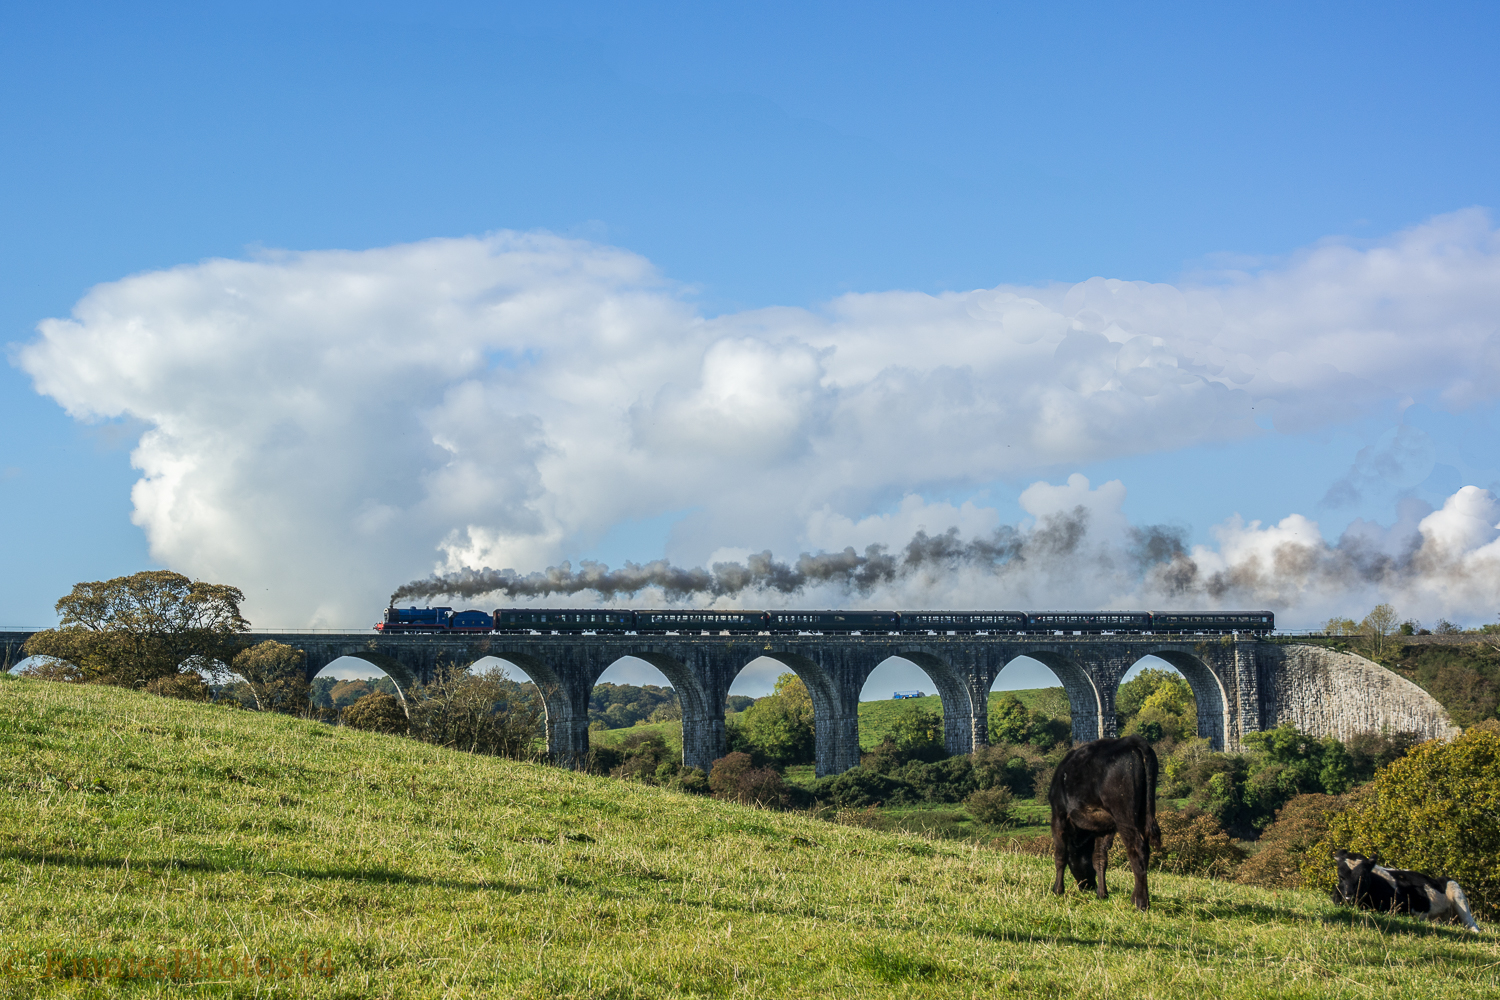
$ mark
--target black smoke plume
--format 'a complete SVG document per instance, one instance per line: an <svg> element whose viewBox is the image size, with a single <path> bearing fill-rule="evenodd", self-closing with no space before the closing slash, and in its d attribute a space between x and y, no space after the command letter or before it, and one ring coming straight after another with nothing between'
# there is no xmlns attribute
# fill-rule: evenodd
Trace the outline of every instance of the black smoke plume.
<svg viewBox="0 0 1500 1000"><path fill-rule="evenodd" d="M743 562L714 563L711 568L681 568L661 559L641 564L626 562L619 570L585 560L576 571L569 562L525 575L513 569L467 570L411 582L397 589L390 602L443 596L469 598L491 594L517 600L592 592L605 600L658 587L668 601L707 600L759 590L793 596L811 586L831 585L866 596L879 587L921 575L936 578L969 567L1000 574L1030 563L1061 560L1077 551L1088 532L1088 510L1081 506L1068 513L1045 517L1035 529L1024 533L1005 525L989 535L964 541L955 527L934 536L920 530L898 553L872 544L859 554L852 546L837 552L803 553L793 562L778 561L769 550L750 556ZM1186 557L1182 534L1175 529L1157 526L1134 530L1129 556L1143 573L1150 565L1169 564Z"/></svg>

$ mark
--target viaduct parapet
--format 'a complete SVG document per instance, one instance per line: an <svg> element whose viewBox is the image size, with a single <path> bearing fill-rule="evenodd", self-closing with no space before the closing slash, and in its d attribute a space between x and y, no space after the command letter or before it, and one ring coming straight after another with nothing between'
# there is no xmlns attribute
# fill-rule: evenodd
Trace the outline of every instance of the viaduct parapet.
<svg viewBox="0 0 1500 1000"><path fill-rule="evenodd" d="M593 686L610 664L634 656L661 670L676 691L683 709L683 763L707 769L726 752L724 708L731 684L742 669L760 656L776 661L805 681L815 708L817 775L837 774L859 763L858 706L860 693L873 670L892 656L911 661L928 675L942 702L947 750L965 754L988 741L988 693L1004 667L1019 656L1039 660L1057 675L1069 698L1075 742L1116 735L1116 693L1125 674L1144 656L1157 656L1178 670L1190 684L1196 699L1199 731L1218 750L1239 750L1245 735L1289 722L1314 735L1345 738L1359 731L1413 731L1428 739L1457 732L1439 703L1420 688L1365 658L1309 645L1285 645L1238 636L1064 635L836 635L760 636L694 635L410 635L255 633L253 641L272 639L304 650L309 679L342 655L362 659L386 672L402 691L430 679L441 665L466 666L487 656L507 661L537 684L545 700L548 750L557 764L573 764L588 752L588 705ZM0 656L6 668L19 661L27 633L0 633Z"/></svg>

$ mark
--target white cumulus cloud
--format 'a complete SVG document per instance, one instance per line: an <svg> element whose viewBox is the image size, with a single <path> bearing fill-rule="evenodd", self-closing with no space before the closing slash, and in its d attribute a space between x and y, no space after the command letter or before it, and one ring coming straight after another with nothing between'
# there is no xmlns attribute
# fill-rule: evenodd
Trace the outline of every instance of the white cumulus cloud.
<svg viewBox="0 0 1500 1000"><path fill-rule="evenodd" d="M1302 430L1420 395L1459 408L1500 392L1500 237L1479 211L1436 218L1374 245L1320 244L1265 270L1184 287L1096 278L1079 284L927 294L896 292L846 295L815 309L769 308L706 319L643 258L618 249L544 234L503 233L358 251L274 253L247 260L213 260L100 285L15 354L38 388L80 419L129 417L150 427L136 446L135 518L164 565L268 595L246 608L259 624L358 625L370 620L395 585L430 572L549 565L587 546L620 521L692 509L683 542L700 552L902 544L915 528L981 538L999 525L987 507L926 504L921 492L1119 455L1173 449L1256 434L1253 417L1273 414L1279 429ZM1101 601L1141 596L1140 540L1118 510L1124 487L1073 482L1031 487L1021 499L1038 532L1083 505L1092 546L1120 567L1077 594ZM1400 543L1434 566L1457 567L1476 602L1495 577L1483 513L1451 513L1446 505ZM1197 576L1174 575L1182 599L1219 600L1201 581L1314 542L1312 524L1292 517L1276 527L1224 526L1216 550L1190 553ZM1306 603L1320 583L1255 587L1238 577L1216 593ZM916 497L871 521L887 497ZM1448 503L1467 510L1486 503L1461 493ZM946 585L933 599L965 596Z"/></svg>

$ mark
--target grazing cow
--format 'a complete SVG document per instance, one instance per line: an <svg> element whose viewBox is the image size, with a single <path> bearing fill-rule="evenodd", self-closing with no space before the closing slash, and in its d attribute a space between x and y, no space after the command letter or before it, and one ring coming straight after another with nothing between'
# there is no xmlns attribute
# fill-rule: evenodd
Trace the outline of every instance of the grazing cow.
<svg viewBox="0 0 1500 1000"><path fill-rule="evenodd" d="M1069 868L1081 889L1095 889L1099 899L1108 898L1105 876L1109 849L1117 833L1123 841L1136 883L1131 899L1139 910L1146 910L1150 906L1146 873L1151 845L1161 848L1161 835L1155 814L1158 762L1152 747L1140 737L1100 739L1071 749L1057 768L1048 793L1056 868L1054 893L1064 894L1064 867Z"/></svg>
<svg viewBox="0 0 1500 1000"><path fill-rule="evenodd" d="M1464 891L1456 881L1413 871L1387 868L1360 854L1339 850L1332 853L1337 865L1339 885L1332 895L1333 902L1381 912L1405 913L1431 920L1462 921L1472 932L1481 933L1472 915Z"/></svg>

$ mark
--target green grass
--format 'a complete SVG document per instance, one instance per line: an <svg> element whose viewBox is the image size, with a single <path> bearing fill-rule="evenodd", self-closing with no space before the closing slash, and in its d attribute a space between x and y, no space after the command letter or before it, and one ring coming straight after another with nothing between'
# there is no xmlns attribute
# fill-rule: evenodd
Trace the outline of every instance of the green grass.
<svg viewBox="0 0 1500 1000"><path fill-rule="evenodd" d="M623 742L626 737L632 734L648 734L661 736L670 748L680 754L682 745L682 729L681 720L656 723L643 723L638 725L616 729L594 730L590 732L590 745L615 746Z"/></svg>
<svg viewBox="0 0 1500 1000"><path fill-rule="evenodd" d="M892 729L900 713L908 706L915 705L942 714L941 698L936 694L914 699L863 701L858 705L860 749L869 750L879 744ZM1039 710L1055 717L1068 718L1067 699L1061 687L1050 688L1026 689L1008 692L992 691L988 697L991 706L1005 694L1015 695L1028 709Z"/></svg>
<svg viewBox="0 0 1500 1000"><path fill-rule="evenodd" d="M1190 878L1153 875L1153 910L1138 916L1120 891L1103 903L1076 892L1055 899L1045 859L751 809L538 765L475 757L406 740L109 689L0 679L0 911L4 924L0 996L619 997L987 997L1001 994L1098 997L1473 997L1500 993L1498 939L1343 911L1310 893L1272 892ZM173 950L194 949L211 958L331 956L333 975L254 980L231 969L197 985L157 980L82 982L44 976L47 951L62 963L161 957L168 972Z"/></svg>

